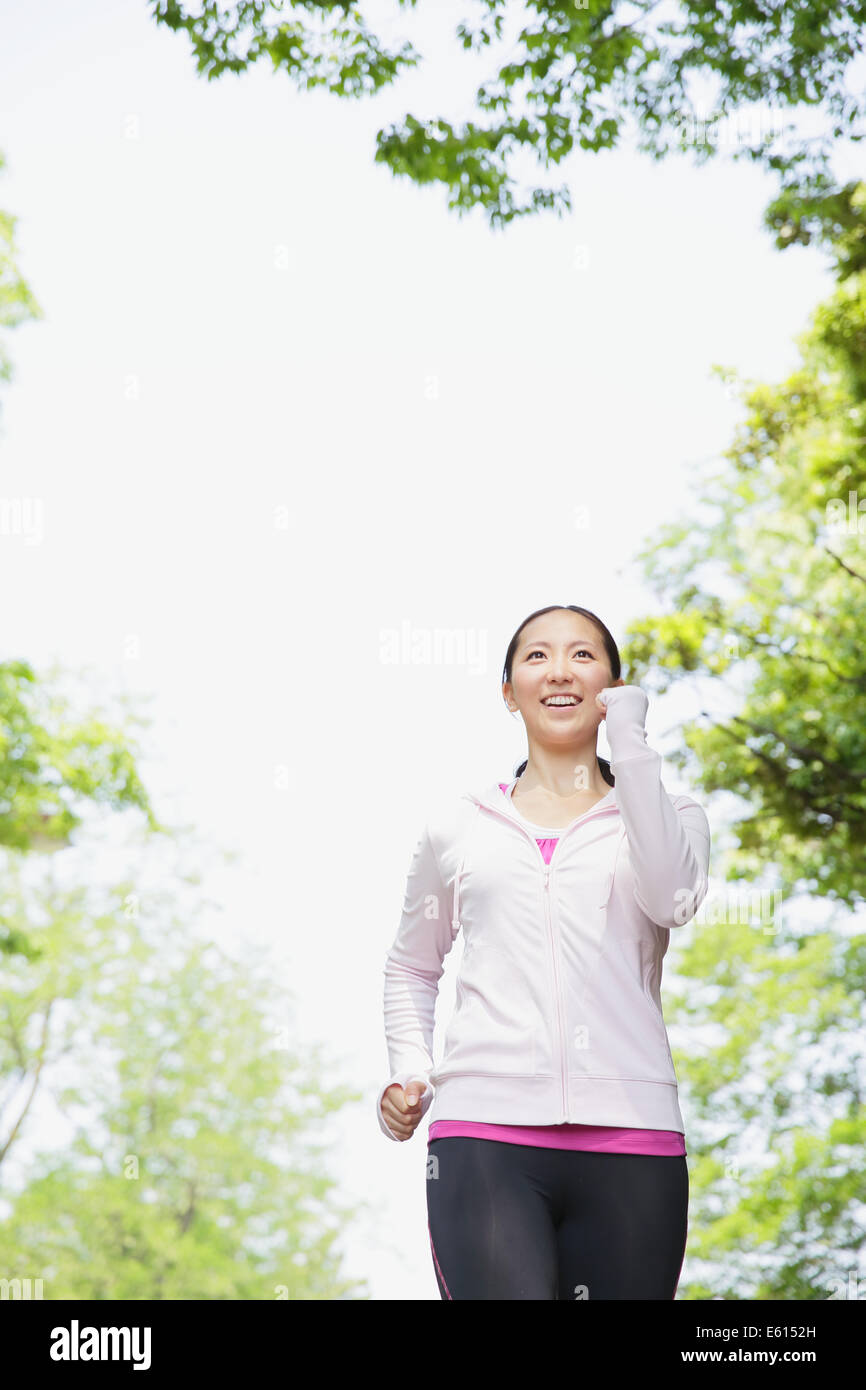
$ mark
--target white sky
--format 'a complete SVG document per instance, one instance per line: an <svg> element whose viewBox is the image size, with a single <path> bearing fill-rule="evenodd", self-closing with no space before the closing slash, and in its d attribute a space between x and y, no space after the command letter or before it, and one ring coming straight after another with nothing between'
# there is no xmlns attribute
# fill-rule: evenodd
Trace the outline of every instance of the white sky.
<svg viewBox="0 0 866 1390"><path fill-rule="evenodd" d="M214 931L235 948L247 938L271 942L297 1003L300 1035L333 1057L332 1080L364 1088L366 1098L336 1120L333 1167L343 1198L369 1204L344 1242L347 1274L367 1279L373 1299L438 1299L426 1237L424 1121L411 1144L391 1144L378 1131L372 1101L387 1072L381 1009L383 959L397 928L409 858L430 804L442 793L508 778L526 746L501 701L499 678L510 633L533 608L575 602L598 612L618 638L628 620L657 606L629 561L661 525L685 512L701 466L727 447L742 409L709 372L714 361L772 380L797 365L795 336L834 283L819 252L776 252L760 218L776 186L747 163L579 154L537 182L570 183L574 214L529 218L493 235L479 211L459 221L438 185L421 189L373 163L375 130L406 114L472 117L468 96L485 70L448 39L469 4L428 5L389 23L437 60L371 101L345 103L261 70L209 83L196 77L188 40L156 25L144 0L92 0L85 6L5 0L0 70L1 207L16 215L20 262L46 317L7 336L16 378L2 393L2 499L26 502L38 524L1 537L2 657L88 668L104 690L141 695L154 721L144 771L161 816L193 823L201 841L238 851L236 868L208 875L202 888L224 906ZM452 634L457 656L389 664L380 657L382 633ZM649 738L659 748L689 699L681 693L650 703ZM452 1000L457 951L448 960L439 1028ZM685 791L668 764L665 787Z"/></svg>

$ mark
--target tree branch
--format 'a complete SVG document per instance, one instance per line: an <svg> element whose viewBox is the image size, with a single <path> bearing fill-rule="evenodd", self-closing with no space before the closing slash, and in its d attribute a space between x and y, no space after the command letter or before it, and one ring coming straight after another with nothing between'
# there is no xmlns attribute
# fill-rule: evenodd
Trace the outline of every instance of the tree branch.
<svg viewBox="0 0 866 1390"><path fill-rule="evenodd" d="M842 817L836 812L847 812L858 821L864 819L864 808L839 797L829 805L812 806L809 808L820 814L830 815L836 824ZM784 780L784 774L787 770L783 763L760 749L749 749L751 753L776 773L783 774L778 778L780 786ZM723 724L716 726L721 734L736 742L740 741L736 733ZM790 788L791 795L797 794ZM708 712L701 711L702 715Z"/></svg>
<svg viewBox="0 0 866 1390"><path fill-rule="evenodd" d="M725 628L736 634L744 636L759 648L765 651L773 649L773 655L782 656L796 660L818 663L824 665L834 678L842 682L860 684L866 683L866 674L859 676L848 676L834 668L825 658L796 651L781 652L775 639L761 641L757 635L746 628L739 627L735 624L725 621Z"/></svg>
<svg viewBox="0 0 866 1390"><path fill-rule="evenodd" d="M47 1005L44 1016L37 1063L30 1092L25 1104L6 1141L0 1149L0 1162L1 1164L17 1135L33 1101L39 1082L45 1058L49 1019L52 1006L55 1000L51 998Z"/></svg>
<svg viewBox="0 0 866 1390"><path fill-rule="evenodd" d="M195 1181L191 1179L189 1190L189 1204L187 1208L180 1217L180 1227L181 1233L185 1233L189 1227L195 1211L195 1200L196 1190Z"/></svg>
<svg viewBox="0 0 866 1390"><path fill-rule="evenodd" d="M831 769L844 780L855 783L859 788L863 786L862 774L853 772L843 764L823 757L817 750L794 743L777 729L759 724L742 716L730 715L732 722L743 724L755 732L771 736L781 742L796 756L809 763L817 759L824 766Z"/></svg>
<svg viewBox="0 0 866 1390"><path fill-rule="evenodd" d="M853 570L844 560L827 546L822 544L823 550L836 561L853 577L862 583L866 583L866 577Z"/></svg>

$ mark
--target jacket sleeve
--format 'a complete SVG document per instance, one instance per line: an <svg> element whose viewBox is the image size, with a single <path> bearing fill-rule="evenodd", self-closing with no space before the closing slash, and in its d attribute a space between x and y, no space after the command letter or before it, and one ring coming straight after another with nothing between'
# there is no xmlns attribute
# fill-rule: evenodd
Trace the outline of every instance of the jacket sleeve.
<svg viewBox="0 0 866 1390"><path fill-rule="evenodd" d="M641 751L629 750L629 756L610 760L615 779L616 796L627 835L630 859L635 879L634 897L642 911L660 927L673 928L686 924L696 913L707 893L711 835L708 819L702 807L690 798L680 797L678 808L664 789L661 779L662 756L644 743Z"/></svg>
<svg viewBox="0 0 866 1390"><path fill-rule="evenodd" d="M419 1105L423 1117L433 1100L433 1088L429 1079L433 1066L433 1043L435 1004L445 959L454 942L447 895L427 824L415 848L408 875L401 918L395 939L387 954L384 969L384 1020L390 1075L377 1096L377 1117L383 1133L395 1142L399 1142L382 1117L381 1104L386 1088L395 1082L404 1086L413 1077L426 1086Z"/></svg>

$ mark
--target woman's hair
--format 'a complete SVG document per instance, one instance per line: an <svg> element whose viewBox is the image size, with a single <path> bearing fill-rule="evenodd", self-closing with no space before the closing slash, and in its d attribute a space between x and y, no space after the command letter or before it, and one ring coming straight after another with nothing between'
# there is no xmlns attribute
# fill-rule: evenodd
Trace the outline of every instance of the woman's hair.
<svg viewBox="0 0 866 1390"><path fill-rule="evenodd" d="M520 625L512 637L506 653L502 679L503 684L512 680L512 663L520 636L526 626L535 618L549 612L568 610L584 616L594 624L601 634L611 669L613 682L619 679L621 674L621 664L619 652L615 640L606 626L595 614L585 608L574 605L551 605L531 613ZM611 786L615 785L615 779L608 760L598 757L597 761L603 778ZM520 777L526 768L528 760L524 760L516 770L515 776Z"/></svg>

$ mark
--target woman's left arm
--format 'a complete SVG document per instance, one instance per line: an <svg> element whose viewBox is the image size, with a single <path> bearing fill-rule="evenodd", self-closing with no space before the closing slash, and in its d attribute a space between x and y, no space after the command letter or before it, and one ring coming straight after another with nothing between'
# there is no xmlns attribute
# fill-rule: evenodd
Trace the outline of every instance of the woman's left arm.
<svg viewBox="0 0 866 1390"><path fill-rule="evenodd" d="M635 882L634 896L639 906L655 924L667 928L681 926L692 919L707 893L711 835L708 819L702 807L692 800L676 808L661 782L662 756L647 745L645 723L649 697L639 687L625 685L604 688L595 699L598 706L603 709L615 783L616 797L626 831Z"/></svg>

